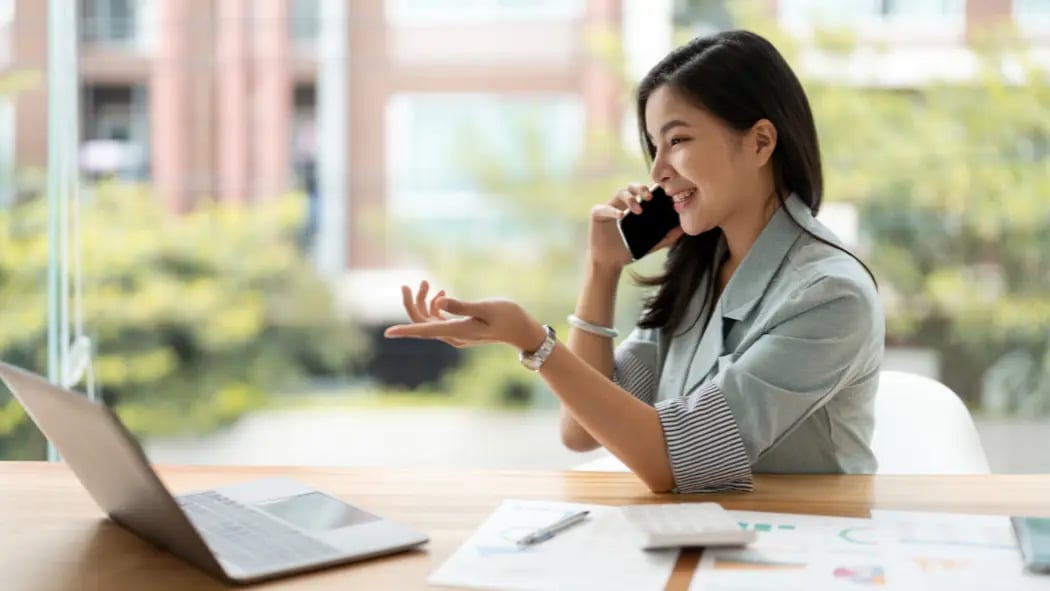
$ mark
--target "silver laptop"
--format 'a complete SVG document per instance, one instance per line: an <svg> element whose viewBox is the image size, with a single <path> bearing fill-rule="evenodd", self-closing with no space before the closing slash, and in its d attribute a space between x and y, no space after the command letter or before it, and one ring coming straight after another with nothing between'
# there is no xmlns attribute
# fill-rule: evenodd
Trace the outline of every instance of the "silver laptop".
<svg viewBox="0 0 1050 591"><path fill-rule="evenodd" d="M248 583L410 549L429 541L426 535L412 528L397 524L357 508L302 483L282 478L255 480L173 498L152 469L141 448L112 411L81 396L55 386L35 375L0 361L0 377L110 519L152 543L171 552L221 580L237 583Z"/></svg>

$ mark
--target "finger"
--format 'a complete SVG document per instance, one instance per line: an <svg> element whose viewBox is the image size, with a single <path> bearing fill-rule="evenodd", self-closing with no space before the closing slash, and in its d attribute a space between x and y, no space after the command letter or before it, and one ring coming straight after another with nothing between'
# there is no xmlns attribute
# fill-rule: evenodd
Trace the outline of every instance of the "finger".
<svg viewBox="0 0 1050 591"><path fill-rule="evenodd" d="M440 320L444 320L446 319L441 312L437 305L438 300L445 295L445 290L440 290L431 301L429 310L429 314L432 318L436 318Z"/></svg>
<svg viewBox="0 0 1050 591"><path fill-rule="evenodd" d="M417 338L440 339L460 339L473 341L483 339L484 324L473 318L459 318L454 319L421 323L396 325L386 329L384 336L388 338Z"/></svg>
<svg viewBox="0 0 1050 591"><path fill-rule="evenodd" d="M411 289L407 286L402 286L402 290L403 304L410 319L414 322L425 322L425 317L419 313L419 311L413 301Z"/></svg>
<svg viewBox="0 0 1050 591"><path fill-rule="evenodd" d="M479 302L466 302L447 297L437 299L436 303L437 307L450 313L459 316L471 317L483 322L486 316L484 303Z"/></svg>
<svg viewBox="0 0 1050 591"><path fill-rule="evenodd" d="M593 220L621 219L630 209L619 209L611 205L595 205L591 211L591 216Z"/></svg>
<svg viewBox="0 0 1050 591"><path fill-rule="evenodd" d="M639 214L643 211L634 194L629 189L625 188L620 190L616 195L612 204L615 208L617 205L619 209L629 209L632 213Z"/></svg>
<svg viewBox="0 0 1050 591"><path fill-rule="evenodd" d="M426 318L427 314L426 296L429 290L429 284L425 279L420 284L419 290L416 295L415 304L418 312L422 317Z"/></svg>
<svg viewBox="0 0 1050 591"><path fill-rule="evenodd" d="M639 202L644 201L648 201L652 199L652 194L648 186L639 184L634 186L632 183L632 187L637 187L637 189L634 193L636 198Z"/></svg>

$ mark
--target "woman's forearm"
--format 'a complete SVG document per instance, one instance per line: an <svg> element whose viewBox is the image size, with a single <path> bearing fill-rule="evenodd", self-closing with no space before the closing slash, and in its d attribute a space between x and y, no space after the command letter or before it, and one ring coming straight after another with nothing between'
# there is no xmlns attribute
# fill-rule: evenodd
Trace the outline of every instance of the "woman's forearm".
<svg viewBox="0 0 1050 591"><path fill-rule="evenodd" d="M540 371L541 376L562 403L563 412L571 415L577 425L599 444L604 446L645 482L648 487L655 492L670 491L674 485L662 424L655 409L634 397L611 381L565 347L556 346Z"/></svg>
<svg viewBox="0 0 1050 591"><path fill-rule="evenodd" d="M619 268L604 268L588 263L575 311L576 316L593 324L604 326L612 326L614 316L616 292L621 272ZM613 369L613 346L612 339L592 334L577 328L570 328L566 345L578 358L604 376L611 377ZM601 444L583 428L563 403L561 411L561 431L563 443L572 450L587 451L597 447Z"/></svg>

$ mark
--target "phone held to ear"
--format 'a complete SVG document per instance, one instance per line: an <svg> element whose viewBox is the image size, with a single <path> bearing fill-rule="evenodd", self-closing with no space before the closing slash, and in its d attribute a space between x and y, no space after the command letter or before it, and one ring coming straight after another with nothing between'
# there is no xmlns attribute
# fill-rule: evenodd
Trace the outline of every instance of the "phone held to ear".
<svg viewBox="0 0 1050 591"><path fill-rule="evenodd" d="M675 210L672 200L659 185L650 188L652 200L640 202L642 213L638 214L628 211L618 222L619 230L624 242L631 254L633 260L637 261L650 252L673 229L679 226L679 215Z"/></svg>

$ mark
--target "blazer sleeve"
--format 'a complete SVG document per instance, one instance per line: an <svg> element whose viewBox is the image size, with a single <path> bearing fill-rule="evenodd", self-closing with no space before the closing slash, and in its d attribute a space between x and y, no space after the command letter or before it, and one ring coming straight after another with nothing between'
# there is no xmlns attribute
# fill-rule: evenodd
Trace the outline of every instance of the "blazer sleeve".
<svg viewBox="0 0 1050 591"><path fill-rule="evenodd" d="M647 404L652 405L656 399L658 384L658 344L659 330L636 328L615 348L614 355L613 382Z"/></svg>

